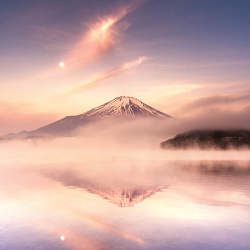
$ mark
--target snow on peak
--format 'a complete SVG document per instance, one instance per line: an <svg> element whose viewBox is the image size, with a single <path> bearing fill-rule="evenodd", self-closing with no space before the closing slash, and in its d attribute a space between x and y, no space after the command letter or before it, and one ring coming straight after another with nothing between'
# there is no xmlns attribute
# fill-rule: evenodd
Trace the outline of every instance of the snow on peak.
<svg viewBox="0 0 250 250"><path fill-rule="evenodd" d="M135 104L141 107L143 107L143 103L139 100L133 97L121 96L119 97L118 97L112 100L110 103L115 104L117 106L126 105L130 105Z"/></svg>
<svg viewBox="0 0 250 250"><path fill-rule="evenodd" d="M91 110L81 115L81 119L86 119L84 118L96 120L111 117L122 117L122 116L138 118L148 117L149 118L169 118L171 117L147 105L134 97L121 96L111 100L111 101Z"/></svg>

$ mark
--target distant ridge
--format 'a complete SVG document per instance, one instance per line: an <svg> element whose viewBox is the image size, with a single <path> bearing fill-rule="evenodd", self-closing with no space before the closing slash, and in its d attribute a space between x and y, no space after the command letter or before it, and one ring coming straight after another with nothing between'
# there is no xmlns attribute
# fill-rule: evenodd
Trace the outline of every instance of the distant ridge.
<svg viewBox="0 0 250 250"><path fill-rule="evenodd" d="M250 149L250 130L244 129L236 129L232 130L193 130L179 134L178 134L173 138L168 140L161 143L161 148L166 149L187 149L196 148L204 150L211 149L227 150L232 149Z"/></svg>
<svg viewBox="0 0 250 250"><path fill-rule="evenodd" d="M5 135L1 138L30 138L44 136L59 136L68 135L78 128L91 123L100 121L106 119L113 119L118 120L118 118L122 120L137 119L141 119L145 118L152 119L167 119L172 117L153 108L142 102L136 98L132 97L120 96L102 105L92 109L82 114L74 116L67 116L62 119L37 129L33 131L24 131L19 133L13 134L15 133Z"/></svg>

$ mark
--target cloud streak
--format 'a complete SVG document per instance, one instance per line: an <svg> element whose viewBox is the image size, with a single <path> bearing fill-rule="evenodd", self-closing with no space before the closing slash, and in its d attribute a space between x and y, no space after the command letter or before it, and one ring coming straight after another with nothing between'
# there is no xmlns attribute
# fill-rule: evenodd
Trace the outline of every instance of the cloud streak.
<svg viewBox="0 0 250 250"><path fill-rule="evenodd" d="M162 64L157 64L151 66L154 66L168 68L186 69L193 68L204 68L223 67L239 65L245 65L250 64L250 60L240 60L242 61L237 61L219 62L214 62L201 64L192 64L180 65Z"/></svg>
<svg viewBox="0 0 250 250"><path fill-rule="evenodd" d="M64 61L66 62L68 70L78 69L91 63L101 58L106 55L112 50L119 39L121 32L125 30L129 26L125 25L118 25L117 23L121 20L127 15L139 7L142 1L138 1L136 2L132 2L132 4L121 7L114 13L104 17L98 18L98 21L86 24L88 28L87 32L83 34L80 38L65 57Z"/></svg>
<svg viewBox="0 0 250 250"><path fill-rule="evenodd" d="M75 41L70 44L69 42L58 45L60 40L73 40L69 38L74 34L71 32L67 32L61 28L51 27L52 28L37 26L31 26L32 30L36 30L37 34L47 41L43 47L55 49L56 48L67 50L59 59L65 63L63 71L54 64L46 69L35 74L28 79L25 80L25 83L32 82L69 73L87 66L101 59L111 53L114 49L122 34L129 26L126 22L121 22L124 17L141 6L144 1L133 1L128 4L118 7L108 15L104 15L101 17L96 17L86 23L85 24L86 30L85 28Z"/></svg>
<svg viewBox="0 0 250 250"><path fill-rule="evenodd" d="M178 112L179 113L183 116L190 115L190 114L195 115L201 114L206 112L210 112L214 110L219 111L229 111L227 112L234 111L242 111L248 106L250 106L250 93L246 92L248 93L244 93L225 95L217 95L199 98L193 101L192 101L181 108Z"/></svg>
<svg viewBox="0 0 250 250"><path fill-rule="evenodd" d="M125 63L121 66L117 67L107 71L93 79L78 86L70 90L63 95L65 98L65 96L69 96L77 93L91 86L97 85L98 84L105 80L118 76L121 72L137 66L144 62L148 58L145 56L141 56L136 60L129 62Z"/></svg>

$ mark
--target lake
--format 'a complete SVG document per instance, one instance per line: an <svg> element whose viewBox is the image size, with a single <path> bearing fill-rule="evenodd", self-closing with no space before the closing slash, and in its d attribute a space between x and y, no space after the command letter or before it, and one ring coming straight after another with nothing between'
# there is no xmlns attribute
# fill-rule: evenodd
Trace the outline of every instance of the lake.
<svg viewBox="0 0 250 250"><path fill-rule="evenodd" d="M238 249L250 249L250 189L249 152L214 152L180 151L168 152L151 149L147 151L134 150L135 148L104 150L94 147L83 150L76 142L66 149L59 142L57 146L43 142L39 144L18 142L13 144L11 142L0 146L3 154L0 170L0 249L145 249L198 249Z"/></svg>

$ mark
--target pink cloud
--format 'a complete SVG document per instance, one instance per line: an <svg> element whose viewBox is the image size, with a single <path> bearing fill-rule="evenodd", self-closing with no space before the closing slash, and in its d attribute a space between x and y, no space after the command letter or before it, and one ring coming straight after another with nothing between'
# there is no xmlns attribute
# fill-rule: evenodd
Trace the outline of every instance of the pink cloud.
<svg viewBox="0 0 250 250"><path fill-rule="evenodd" d="M97 18L98 20L94 22L90 22L85 25L89 28L88 29L73 46L71 50L64 56L64 60L67 65L67 70L73 70L82 67L91 63L101 58L111 51L119 40L122 31L123 31L129 26L125 25L118 25L118 22L122 20L125 16L133 11L140 6L140 1L138 1L126 6L121 7L112 14L102 17Z"/></svg>
<svg viewBox="0 0 250 250"><path fill-rule="evenodd" d="M67 96L74 94L83 90L91 86L98 84L107 79L112 78L118 76L120 72L124 71L139 65L144 62L148 58L145 56L141 56L143 57L140 57L136 60L126 63L120 66L107 71L93 79L78 86L68 91L64 96L66 95Z"/></svg>
<svg viewBox="0 0 250 250"><path fill-rule="evenodd" d="M177 111L180 116L190 116L211 112L213 112L213 110L219 111L225 111L229 112L238 111L236 112L243 110L248 106L250 105L250 92L245 92L247 93L230 94L226 95L217 95L204 97L191 101L183 106Z"/></svg>

